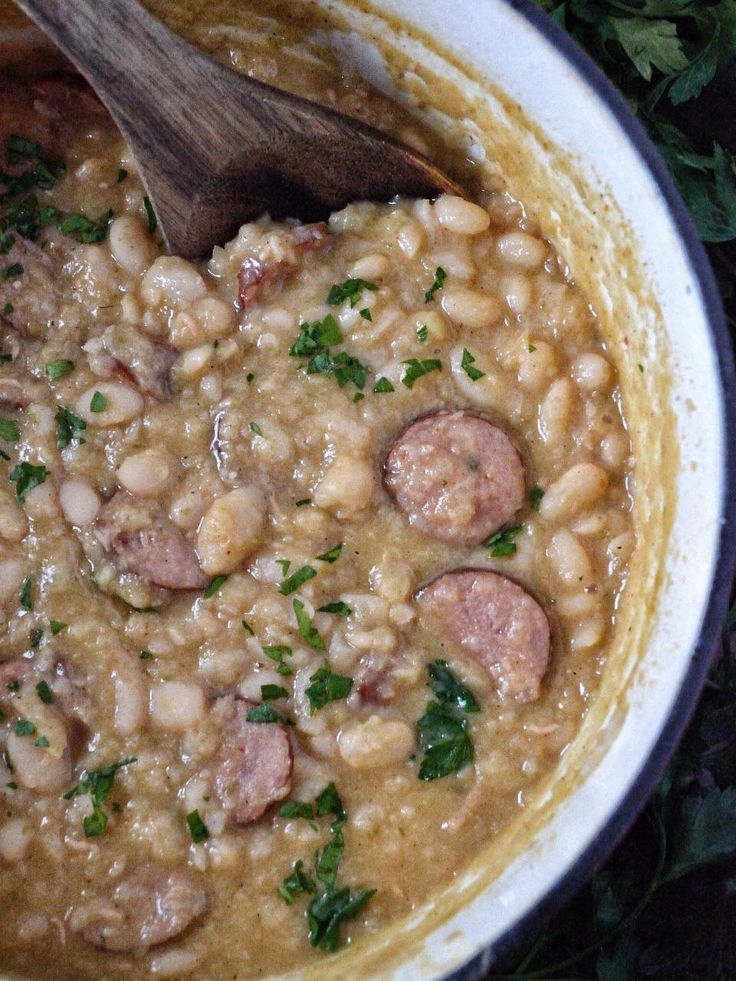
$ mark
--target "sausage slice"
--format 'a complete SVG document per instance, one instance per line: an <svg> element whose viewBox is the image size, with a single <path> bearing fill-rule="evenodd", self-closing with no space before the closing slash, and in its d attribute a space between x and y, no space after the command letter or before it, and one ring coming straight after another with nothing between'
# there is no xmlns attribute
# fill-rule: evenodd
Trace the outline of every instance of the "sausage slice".
<svg viewBox="0 0 736 981"><path fill-rule="evenodd" d="M138 866L125 879L121 880L110 894L101 896L75 909L70 919L71 929L79 933L89 943L104 950L116 952L136 952L163 943L182 933L207 907L207 897L204 887L197 876L185 869L170 869L158 863L151 862Z"/></svg>
<svg viewBox="0 0 736 981"><path fill-rule="evenodd" d="M206 586L209 581L200 568L193 545L189 543L179 528L164 515L151 506L141 504L125 493L119 492L102 508L94 525L94 534L105 550L115 555L124 571L133 573L149 583L172 590L200 589Z"/></svg>
<svg viewBox="0 0 736 981"><path fill-rule="evenodd" d="M227 727L218 756L214 782L215 794L231 820L240 825L246 825L260 818L270 805L288 796L291 787L292 751L288 736L282 727L275 723L253 723L246 720L247 703L237 699L235 716Z"/></svg>
<svg viewBox="0 0 736 981"><path fill-rule="evenodd" d="M412 525L437 538L462 546L477 545L509 521L524 503L525 483L523 466L518 453L507 435L489 422L466 411L442 411L415 421L398 438L390 449L385 465L385 484Z"/></svg>
<svg viewBox="0 0 736 981"><path fill-rule="evenodd" d="M502 697L527 702L537 699L540 693L540 684L548 666L550 654L550 631L548 619L540 604L522 587L512 580L491 571L478 569L460 569L443 574L418 592L417 601L421 611L443 639L480 664L489 671Z"/></svg>

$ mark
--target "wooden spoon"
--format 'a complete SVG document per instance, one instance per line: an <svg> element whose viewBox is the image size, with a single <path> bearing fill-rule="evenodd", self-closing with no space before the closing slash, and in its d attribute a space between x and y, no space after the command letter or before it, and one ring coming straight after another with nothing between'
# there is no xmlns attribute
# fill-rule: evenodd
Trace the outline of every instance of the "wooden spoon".
<svg viewBox="0 0 736 981"><path fill-rule="evenodd" d="M201 258L233 236L241 224L268 211L275 218L294 217L312 221L355 200L387 200L396 194L430 198L444 191L463 194L441 171L419 154L374 129L355 120L242 75L214 61L177 36L133 0L16 0L17 5L45 31L92 85L117 122L137 161L143 181L154 205L167 246L174 253L190 258Z"/></svg>

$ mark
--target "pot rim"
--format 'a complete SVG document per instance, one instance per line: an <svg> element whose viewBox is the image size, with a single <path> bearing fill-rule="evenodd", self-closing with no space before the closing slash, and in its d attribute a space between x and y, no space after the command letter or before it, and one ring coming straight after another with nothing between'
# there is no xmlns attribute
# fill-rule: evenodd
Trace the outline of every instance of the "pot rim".
<svg viewBox="0 0 736 981"><path fill-rule="evenodd" d="M604 863L637 819L664 773L697 706L710 669L714 663L736 572L736 372L732 343L721 298L708 256L687 208L651 138L631 110L623 96L594 61L563 28L531 0L501 0L523 17L542 38L552 44L607 108L655 182L687 256L693 277L699 288L701 303L718 367L722 396L720 404L724 426L724 478L721 499L722 521L709 601L705 609L699 635L676 699L653 748L621 802L596 836L557 882L526 914L494 942L487 944L461 967L442 976L442 981L480 981L494 964L513 954L526 940L569 901Z"/></svg>

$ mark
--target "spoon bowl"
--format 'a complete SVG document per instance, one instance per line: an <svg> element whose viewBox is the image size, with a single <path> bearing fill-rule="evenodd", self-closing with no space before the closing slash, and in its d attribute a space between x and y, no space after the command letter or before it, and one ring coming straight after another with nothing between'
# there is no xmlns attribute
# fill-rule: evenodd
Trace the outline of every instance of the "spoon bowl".
<svg viewBox="0 0 736 981"><path fill-rule="evenodd" d="M102 17L97 0L16 0L17 5L51 38L91 84L116 121L136 159L169 251L187 258L202 258L234 235L240 225L267 212L274 218L319 219L355 200L389 200L392 196L434 197L444 192L463 195L463 191L424 156L361 122L238 73L204 55L157 20L135 0L108 0Z"/></svg>

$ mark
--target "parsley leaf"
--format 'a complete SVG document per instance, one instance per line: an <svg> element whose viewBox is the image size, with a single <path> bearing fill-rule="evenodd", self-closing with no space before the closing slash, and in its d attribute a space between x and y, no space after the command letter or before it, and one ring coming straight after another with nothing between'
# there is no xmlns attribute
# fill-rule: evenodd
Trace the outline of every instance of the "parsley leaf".
<svg viewBox="0 0 736 981"><path fill-rule="evenodd" d="M280 806L279 815L286 818L294 818L311 820L315 817L312 802L289 801Z"/></svg>
<svg viewBox="0 0 736 981"><path fill-rule="evenodd" d="M476 713L480 711L478 703L471 691L457 679L446 661L438 660L428 665L429 685L438 702L453 705L467 713Z"/></svg>
<svg viewBox="0 0 736 981"><path fill-rule="evenodd" d="M309 874L304 871L304 862L298 859L294 864L292 871L283 881L279 887L278 892L288 905L293 905L296 896L300 894L315 894L317 886L314 880Z"/></svg>
<svg viewBox="0 0 736 981"><path fill-rule="evenodd" d="M51 619L49 624L52 636L55 636L59 633L66 628L67 624L63 622Z"/></svg>
<svg viewBox="0 0 736 981"><path fill-rule="evenodd" d="M418 776L420 780L429 781L446 776L461 769L474 760L473 744L468 733L468 720L462 716L450 705L433 701L429 703L424 715L417 722L420 746L424 755L420 765Z"/></svg>
<svg viewBox="0 0 736 981"><path fill-rule="evenodd" d="M61 405L57 410L54 418L57 425L57 438L56 442L57 448L62 449L68 447L70 444L79 445L85 444L85 440L82 434L86 429L87 425L85 421L65 407Z"/></svg>
<svg viewBox="0 0 736 981"><path fill-rule="evenodd" d="M436 359L431 359L419 360L414 358L400 362L408 367L401 378L402 384L411 389L417 380L430 372L442 370L442 364L440 360Z"/></svg>
<svg viewBox="0 0 736 981"><path fill-rule="evenodd" d="M203 598L208 599L216 594L228 579L228 575L224 575L215 576L203 592Z"/></svg>
<svg viewBox="0 0 736 981"><path fill-rule="evenodd" d="M347 604L342 601L336 601L324 605L318 608L317 612L333 614L344 616L350 615L353 611Z"/></svg>
<svg viewBox="0 0 736 981"><path fill-rule="evenodd" d="M333 563L337 561L342 553L343 543L338 543L316 557L317 560L329 563Z"/></svg>
<svg viewBox="0 0 736 981"><path fill-rule="evenodd" d="M49 686L45 680L42 680L36 684L35 689L40 700L45 704L49 704L53 703L53 694Z"/></svg>
<svg viewBox="0 0 736 981"><path fill-rule="evenodd" d="M95 391L92 396L89 407L91 412L96 413L102 412L107 408L108 400L100 391Z"/></svg>
<svg viewBox="0 0 736 981"><path fill-rule="evenodd" d="M320 896L311 902L308 908L307 915L309 930L309 939L312 946L329 951L334 951L340 943L340 925L344 920L356 917L375 893L374 889L359 891L353 895L347 886L337 890L328 889Z"/></svg>
<svg viewBox="0 0 736 981"><path fill-rule="evenodd" d="M485 376L485 373L474 366L476 358L467 349L463 349L461 360L461 367L472 381L474 382Z"/></svg>
<svg viewBox="0 0 736 981"><path fill-rule="evenodd" d="M277 723L285 721L271 705L267 704L261 704L248 708L246 718L247 722L268 724L273 723Z"/></svg>
<svg viewBox="0 0 736 981"><path fill-rule="evenodd" d="M315 569L310 565L304 565L282 582L279 588L279 592L283 595L289 595L303 585L317 574Z"/></svg>
<svg viewBox="0 0 736 981"><path fill-rule="evenodd" d="M208 828L201 817L198 810L196 809L186 814L186 820L192 839L194 843L200 843L208 839L210 835Z"/></svg>
<svg viewBox="0 0 736 981"><path fill-rule="evenodd" d="M59 224L59 228L62 233L76 238L80 243L87 244L99 243L105 239L109 225L113 217L112 209L108 211L96 222L80 214L73 214L63 218Z"/></svg>
<svg viewBox="0 0 736 981"><path fill-rule="evenodd" d="M292 671L284 661L284 657L288 656L292 656L293 652L289 646L285 645L267 645L262 647L263 652L267 657L276 662L277 666L277 672L283 676L291 675Z"/></svg>
<svg viewBox="0 0 736 981"><path fill-rule="evenodd" d="M417 338L420 343L426 343L428 336L428 327L425 323L416 329L416 334Z"/></svg>
<svg viewBox="0 0 736 981"><path fill-rule="evenodd" d="M9 479L15 483L16 491L16 495L19 502L23 502L27 493L34 488L44 483L48 474L46 467L42 465L36 466L27 462L23 462L15 466L9 475Z"/></svg>
<svg viewBox="0 0 736 981"><path fill-rule="evenodd" d="M544 496L545 492L540 486L533 486L529 493L529 505L532 510L538 512L540 509L541 502Z"/></svg>
<svg viewBox="0 0 736 981"><path fill-rule="evenodd" d="M374 284L362 279L359 278L355 279L348 279L342 283L333 285L328 294L327 303L334 306L338 305L346 299L350 301L351 308L353 308L358 304L363 290L375 291L379 288Z"/></svg>
<svg viewBox="0 0 736 981"><path fill-rule="evenodd" d="M689 64L677 32L676 24L668 20L653 20L637 17L626 18L618 17L610 17L610 24L617 39L641 76L648 81L651 80L653 66L667 74L685 69Z"/></svg>
<svg viewBox="0 0 736 981"><path fill-rule="evenodd" d="M144 207L146 215L147 223L149 232L154 233L158 224L156 215L150 198L146 195L143 200Z"/></svg>
<svg viewBox="0 0 736 981"><path fill-rule="evenodd" d="M74 368L74 362L70 360L59 359L51 362L46 365L46 372L51 380L56 380L71 372Z"/></svg>
<svg viewBox="0 0 736 981"><path fill-rule="evenodd" d="M32 611L33 609L32 595L33 585L33 580L28 576L23 582L20 597L20 604L22 608L28 611Z"/></svg>
<svg viewBox="0 0 736 981"><path fill-rule="evenodd" d="M35 724L29 720L23 719L19 719L14 722L13 729L14 734L20 737L31 735L35 735L37 730Z"/></svg>
<svg viewBox="0 0 736 981"><path fill-rule="evenodd" d="M523 529L523 525L514 525L501 530L488 538L483 544L483 546L489 548L491 557L495 558L508 557L514 555L518 549L513 539L517 537Z"/></svg>
<svg viewBox="0 0 736 981"><path fill-rule="evenodd" d="M326 647L325 642L313 624L312 618L306 613L303 602L298 599L293 599L293 607L299 632L302 637L313 650L320 652L326 652Z"/></svg>
<svg viewBox="0 0 736 981"><path fill-rule="evenodd" d="M300 332L296 340L288 351L291 356L311 356L325 350L331 346L342 342L343 337L337 322L330 313L321 321L316 321L312 323L304 323L300 325Z"/></svg>
<svg viewBox="0 0 736 981"><path fill-rule="evenodd" d="M310 706L310 715L322 708L330 702L347 698L353 686L353 681L351 677L341 676L334 673L327 667L323 667L310 676L311 685L307 687L306 693Z"/></svg>
<svg viewBox="0 0 736 981"><path fill-rule="evenodd" d="M390 393L395 391L395 388L389 379L385 377L380 377L375 383L372 390L374 394L385 393Z"/></svg>
<svg viewBox="0 0 736 981"><path fill-rule="evenodd" d="M20 431L18 422L15 420L0 418L0 438L8 442L14 443L18 441L20 437Z"/></svg>
<svg viewBox="0 0 736 981"><path fill-rule="evenodd" d="M438 266L436 269L434 280L430 288L426 291L424 296L425 302L431 302L434 298L436 292L442 289L447 279L447 275L444 269Z"/></svg>
<svg viewBox="0 0 736 981"><path fill-rule="evenodd" d="M284 699L289 697L289 693L288 690L278 685L270 684L265 684L260 687L262 702Z"/></svg>
<svg viewBox="0 0 736 981"><path fill-rule="evenodd" d="M84 771L82 778L78 784L62 795L64 800L68 800L74 797L89 794L92 800L93 808L92 814L87 816L83 820L83 827L86 837L95 837L103 834L108 822L108 818L102 808L112 788L116 774L122 768L136 762L137 758L133 757L126 757L115 763L96 770Z"/></svg>

